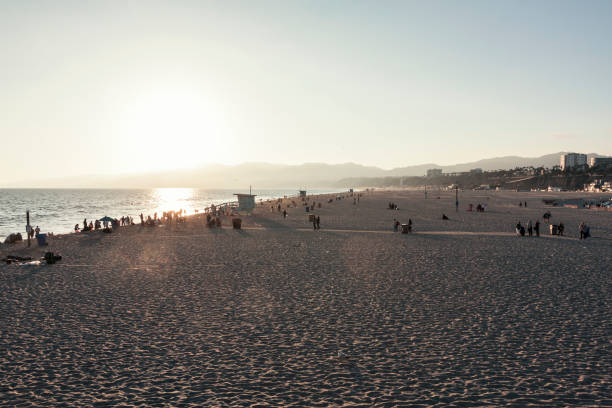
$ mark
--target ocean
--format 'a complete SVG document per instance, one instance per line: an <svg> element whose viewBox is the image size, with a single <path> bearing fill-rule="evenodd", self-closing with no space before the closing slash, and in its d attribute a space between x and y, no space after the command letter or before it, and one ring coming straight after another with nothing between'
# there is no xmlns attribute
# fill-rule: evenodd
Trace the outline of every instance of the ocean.
<svg viewBox="0 0 612 408"><path fill-rule="evenodd" d="M30 210L30 224L34 227L39 226L43 233L52 232L56 234L72 232L76 223L82 225L83 219L93 220L108 216L115 218L126 216L133 216L135 222L139 223L139 214L151 215L165 211L182 209L192 215L196 209L200 211L213 204L235 201L234 192L249 193L244 191L216 189L161 188L159 189L0 189L0 243L11 233L21 232L25 238L26 211ZM257 195L257 201L286 196L296 196L299 191L284 189L260 189L251 191ZM320 194L334 192L330 190L316 189L307 191L311 194Z"/></svg>

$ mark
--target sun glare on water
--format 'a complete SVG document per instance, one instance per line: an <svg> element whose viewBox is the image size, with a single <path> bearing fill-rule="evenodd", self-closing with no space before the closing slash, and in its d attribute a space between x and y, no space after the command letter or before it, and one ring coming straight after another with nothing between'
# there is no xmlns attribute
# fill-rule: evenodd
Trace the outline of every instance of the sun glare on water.
<svg viewBox="0 0 612 408"><path fill-rule="evenodd" d="M163 211L177 211L182 209L188 213L186 214L191 214L195 212L195 203L193 199L195 195L194 189L190 188L159 188L154 190L154 197L157 202L156 210L160 216Z"/></svg>

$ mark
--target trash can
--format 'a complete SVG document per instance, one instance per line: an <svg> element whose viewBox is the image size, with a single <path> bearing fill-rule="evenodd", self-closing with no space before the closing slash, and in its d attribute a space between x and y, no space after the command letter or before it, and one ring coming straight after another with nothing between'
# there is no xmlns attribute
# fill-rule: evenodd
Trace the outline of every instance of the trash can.
<svg viewBox="0 0 612 408"><path fill-rule="evenodd" d="M558 226L556 225L551 224L550 227L550 235L558 235Z"/></svg>
<svg viewBox="0 0 612 408"><path fill-rule="evenodd" d="M47 234L38 234L36 238L39 246L46 246L47 244L46 240L47 236Z"/></svg>
<svg viewBox="0 0 612 408"><path fill-rule="evenodd" d="M242 220L239 218L236 218L232 219L232 224L234 229L241 229L241 224Z"/></svg>
<svg viewBox="0 0 612 408"><path fill-rule="evenodd" d="M401 232L402 234L406 234L410 232L409 229L409 225L407 224L401 224Z"/></svg>
<svg viewBox="0 0 612 408"><path fill-rule="evenodd" d="M308 206L306 206L305 209L306 212L308 213L310 209L310 207Z"/></svg>

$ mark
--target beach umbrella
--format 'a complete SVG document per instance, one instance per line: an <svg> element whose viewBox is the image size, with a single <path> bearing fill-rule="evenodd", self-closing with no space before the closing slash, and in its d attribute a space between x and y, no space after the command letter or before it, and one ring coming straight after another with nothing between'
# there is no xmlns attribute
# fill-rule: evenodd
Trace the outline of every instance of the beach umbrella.
<svg viewBox="0 0 612 408"><path fill-rule="evenodd" d="M111 222L115 219L112 218L107 216L104 216L104 217L98 220L99 221L105 222L103 221Z"/></svg>

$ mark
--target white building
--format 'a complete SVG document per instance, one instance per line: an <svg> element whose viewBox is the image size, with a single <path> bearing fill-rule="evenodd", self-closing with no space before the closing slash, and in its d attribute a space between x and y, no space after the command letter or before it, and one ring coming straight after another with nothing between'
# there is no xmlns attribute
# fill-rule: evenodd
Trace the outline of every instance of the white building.
<svg viewBox="0 0 612 408"><path fill-rule="evenodd" d="M572 153L569 153L561 155L560 160L560 164L561 170L564 170L576 167L585 166L587 165L587 158L586 154Z"/></svg>

